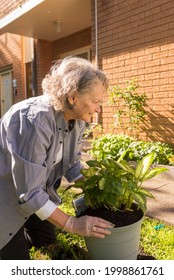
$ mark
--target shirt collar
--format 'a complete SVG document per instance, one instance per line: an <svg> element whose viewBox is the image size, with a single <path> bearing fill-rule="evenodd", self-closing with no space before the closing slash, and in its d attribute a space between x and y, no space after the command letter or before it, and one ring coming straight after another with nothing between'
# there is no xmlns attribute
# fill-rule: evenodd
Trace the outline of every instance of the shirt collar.
<svg viewBox="0 0 174 280"><path fill-rule="evenodd" d="M68 121L68 122L65 121L64 116L62 111L58 111L56 112L55 113L55 117L57 126L57 130L59 131L61 130L67 132L73 131L71 130L73 129L75 124L75 120L72 120L74 119Z"/></svg>

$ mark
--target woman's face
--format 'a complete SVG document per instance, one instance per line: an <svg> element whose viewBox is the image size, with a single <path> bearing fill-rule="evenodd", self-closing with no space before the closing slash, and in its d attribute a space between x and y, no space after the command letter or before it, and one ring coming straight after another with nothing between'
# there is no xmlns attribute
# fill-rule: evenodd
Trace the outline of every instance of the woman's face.
<svg viewBox="0 0 174 280"><path fill-rule="evenodd" d="M103 96L106 91L105 87L103 86L101 82L99 82L95 84L91 90L91 91L80 94L76 93L75 95L74 102L75 109L73 110L74 118L75 119L80 119L86 122L91 122L91 119L94 114L100 112L100 107Z"/></svg>

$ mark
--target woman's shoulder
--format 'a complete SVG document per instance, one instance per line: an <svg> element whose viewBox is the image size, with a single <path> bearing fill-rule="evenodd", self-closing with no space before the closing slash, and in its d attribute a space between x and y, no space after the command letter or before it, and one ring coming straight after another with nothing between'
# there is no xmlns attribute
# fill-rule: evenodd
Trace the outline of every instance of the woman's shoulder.
<svg viewBox="0 0 174 280"><path fill-rule="evenodd" d="M40 124L43 126L52 124L53 125L55 121L54 113L54 109L53 108L49 103L47 96L42 95L40 96L32 97L28 99L23 100L13 105L9 110L3 117L4 121L8 120L9 125L11 123L18 123L20 122L25 123Z"/></svg>

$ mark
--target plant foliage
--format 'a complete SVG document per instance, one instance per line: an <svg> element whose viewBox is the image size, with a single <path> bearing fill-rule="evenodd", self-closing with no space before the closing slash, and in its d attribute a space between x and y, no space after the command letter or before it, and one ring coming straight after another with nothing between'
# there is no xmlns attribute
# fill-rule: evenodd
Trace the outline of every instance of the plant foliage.
<svg viewBox="0 0 174 280"><path fill-rule="evenodd" d="M151 142L139 140L133 138L126 135L119 134L119 135L114 134L114 135L109 134L98 137L91 142L92 146L91 154L94 158L98 160L102 160L106 158L111 158L117 160L124 150L128 150L125 156L125 160L135 161L139 161L146 155L152 152L156 154L155 158L154 163L161 164L174 165L174 152L173 148L170 144L159 142L160 141L155 142Z"/></svg>
<svg viewBox="0 0 174 280"><path fill-rule="evenodd" d="M110 99L110 103L114 106L114 110L115 116L117 120L114 125L116 129L116 127L120 127L124 132L129 131L129 135L133 136L137 136L140 125L144 122L145 118L145 112L144 107L146 106L146 102L148 98L144 92L142 93L139 92L139 86L137 80L133 79L129 79L124 87L117 85L110 87L109 95Z"/></svg>
<svg viewBox="0 0 174 280"><path fill-rule="evenodd" d="M84 180L77 182L73 187L82 189L86 206L93 208L97 208L103 206L114 210L119 209L125 210L130 209L133 202L136 202L140 209L145 213L146 209L147 197L153 198L153 195L149 191L142 187L142 183L146 180L152 178L158 174L167 170L167 168L163 167L156 167L152 168L151 165L155 158L155 154L151 153L142 158L135 167L125 160L124 158L127 152L125 150L118 160L114 160L111 158L104 159L100 161L95 160L91 160L86 162L89 167L81 171L82 175L84 176Z"/></svg>

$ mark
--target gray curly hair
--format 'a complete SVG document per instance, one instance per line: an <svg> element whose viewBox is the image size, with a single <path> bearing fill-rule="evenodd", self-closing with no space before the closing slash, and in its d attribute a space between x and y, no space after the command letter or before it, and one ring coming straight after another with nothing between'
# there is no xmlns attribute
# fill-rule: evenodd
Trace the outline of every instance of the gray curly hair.
<svg viewBox="0 0 174 280"><path fill-rule="evenodd" d="M73 106L69 103L68 98L70 96L75 92L82 94L86 92L91 90L94 85L100 81L107 90L108 86L108 80L105 74L101 70L95 69L92 63L83 58L75 57L67 57L63 60L59 60L51 67L49 75L48 73L44 79L43 78L42 85L43 93L50 96L50 103L54 108L56 110L63 110L66 108L73 110Z"/></svg>

